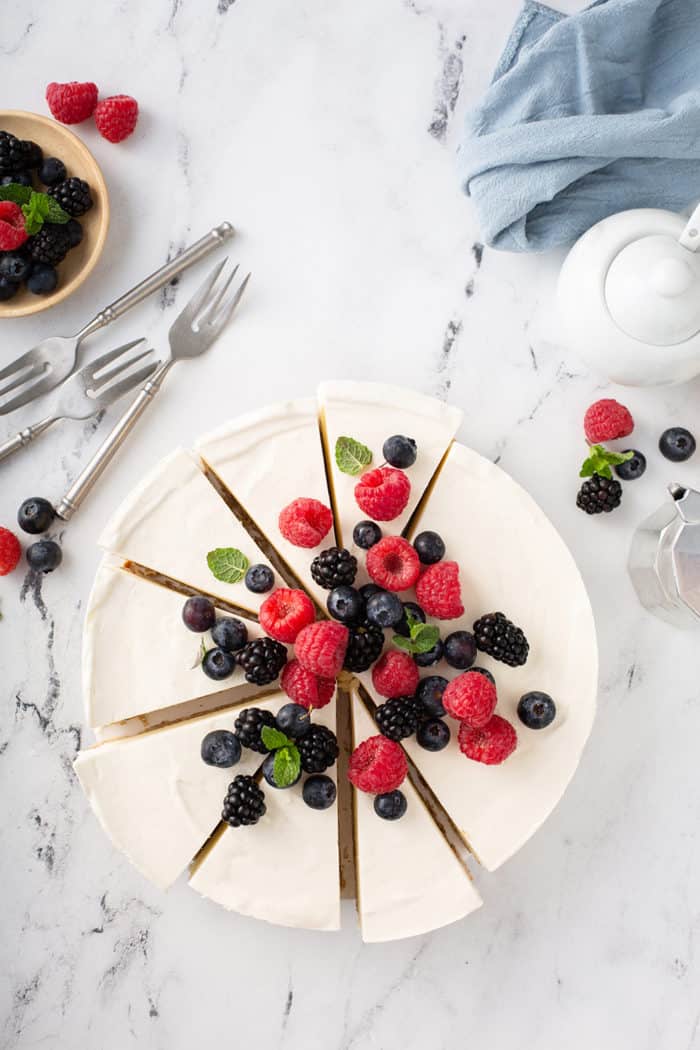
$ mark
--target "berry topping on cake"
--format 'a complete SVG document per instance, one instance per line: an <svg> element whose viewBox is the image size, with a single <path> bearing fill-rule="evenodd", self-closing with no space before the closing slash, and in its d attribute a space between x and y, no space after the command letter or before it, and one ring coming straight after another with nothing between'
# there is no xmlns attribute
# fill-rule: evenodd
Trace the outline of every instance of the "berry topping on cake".
<svg viewBox="0 0 700 1050"><path fill-rule="evenodd" d="M382 530L374 521L364 520L355 525L353 532L353 542L359 547L363 549L368 550L378 542L382 537Z"/></svg>
<svg viewBox="0 0 700 1050"><path fill-rule="evenodd" d="M634 421L632 415L626 407L614 399L601 399L592 404L585 413L584 420L584 429L587 440L592 445L625 437L632 433L634 426Z"/></svg>
<svg viewBox="0 0 700 1050"><path fill-rule="evenodd" d="M417 666L409 654L396 651L388 651L382 655L372 669L372 681L375 689L381 696L389 698L409 696L415 694L419 681L419 674Z"/></svg>
<svg viewBox="0 0 700 1050"><path fill-rule="evenodd" d="M11 201L0 201L0 251L13 251L25 243L28 238L25 226L25 218L20 207Z"/></svg>
<svg viewBox="0 0 700 1050"><path fill-rule="evenodd" d="M246 624L240 619L233 617L224 617L217 621L211 631L212 639L218 647L229 652L237 652L248 642L248 632Z"/></svg>
<svg viewBox="0 0 700 1050"><path fill-rule="evenodd" d="M305 669L295 658L287 663L282 672L280 683L282 688L289 698L304 707L318 709L327 705L331 700L335 690L335 680L331 678L322 678Z"/></svg>
<svg viewBox="0 0 700 1050"><path fill-rule="evenodd" d="M443 693L442 702L447 713L456 719L477 728L482 727L488 723L495 711L497 700L496 688L486 677L477 673L467 671L450 682Z"/></svg>
<svg viewBox="0 0 700 1050"><path fill-rule="evenodd" d="M434 752L441 751L448 745L451 735L449 726L440 718L426 721L419 724L416 735L416 740L419 746L428 751Z"/></svg>
<svg viewBox="0 0 700 1050"><path fill-rule="evenodd" d="M234 654L218 647L214 647L206 651L202 659L201 667L204 672L209 678L218 681L223 680L229 677L234 673L236 666L236 659Z"/></svg>
<svg viewBox="0 0 700 1050"><path fill-rule="evenodd" d="M126 95L115 95L103 99L98 102L94 111L95 123L99 132L104 138L113 143L122 141L132 134L136 126L138 119L139 110L137 101L133 97Z"/></svg>
<svg viewBox="0 0 700 1050"><path fill-rule="evenodd" d="M517 709L518 716L523 724L528 728L536 730L547 727L554 720L556 713L556 704L549 694L539 691L532 691L525 694L520 698Z"/></svg>
<svg viewBox="0 0 700 1050"><path fill-rule="evenodd" d="M405 795L399 790L393 790L376 796L373 804L376 815L383 819L393 821L401 818L407 812L407 801Z"/></svg>
<svg viewBox="0 0 700 1050"><path fill-rule="evenodd" d="M329 614L335 619L342 623L349 625L359 623L363 618L365 610L365 604L358 590L348 585L341 585L336 587L329 593L326 604Z"/></svg>
<svg viewBox="0 0 700 1050"><path fill-rule="evenodd" d="M264 726L274 727L275 719L271 711L253 707L242 709L236 718L234 723L235 733L242 746L261 754L266 754L269 750L262 738L262 730Z"/></svg>
<svg viewBox="0 0 700 1050"><path fill-rule="evenodd" d="M349 671L358 673L367 670L380 657L385 641L385 637L382 629L371 624L362 624L350 628L347 648L344 661L344 668Z"/></svg>
<svg viewBox="0 0 700 1050"><path fill-rule="evenodd" d="M285 789L291 787L298 782L301 777L301 767L297 760L289 772L286 771L289 767L286 762L282 768L285 772L284 776L280 779L280 768L278 754L277 752L268 754L264 760L261 768L262 774L267 784L276 789Z"/></svg>
<svg viewBox="0 0 700 1050"><path fill-rule="evenodd" d="M278 677L287 660L287 651L284 645L278 641L266 637L249 641L236 655L239 666L244 670L246 679L249 683L261 686L268 684Z"/></svg>
<svg viewBox="0 0 700 1050"><path fill-rule="evenodd" d="M622 485L618 482L594 472L593 476L584 481L577 495L576 506L590 515L610 512L619 507L622 500Z"/></svg>
<svg viewBox="0 0 700 1050"><path fill-rule="evenodd" d="M427 530L422 532L416 536L413 544L416 551L422 564L429 565L439 562L445 556L445 546L444 542L437 532Z"/></svg>
<svg viewBox="0 0 700 1050"><path fill-rule="evenodd" d="M448 679L438 675L432 675L424 678L420 681L416 692L416 698L420 701L425 715L435 718L442 718L446 712L442 701L445 690L448 684Z"/></svg>
<svg viewBox="0 0 700 1050"><path fill-rule="evenodd" d="M241 743L238 737L232 732L228 730L215 730L205 735L201 745L201 757L206 764L220 768L228 768L234 765L241 759Z"/></svg>
<svg viewBox="0 0 700 1050"><path fill-rule="evenodd" d="M478 762L488 765L501 764L517 747L517 735L515 729L508 721L497 715L493 716L485 726L478 728L471 727L466 722L461 724L458 735L459 748L466 757Z"/></svg>
<svg viewBox="0 0 700 1050"><path fill-rule="evenodd" d="M366 618L369 623L380 628L396 627L404 618L404 607L397 595L388 591L380 591L370 597L366 605Z"/></svg>
<svg viewBox="0 0 700 1050"><path fill-rule="evenodd" d="M98 92L96 84L89 82L77 82L59 83L51 82L46 89L46 99L52 116L58 121L66 125L77 124L87 120L93 113L97 104Z"/></svg>
<svg viewBox="0 0 700 1050"><path fill-rule="evenodd" d="M451 666L459 670L465 670L471 667L476 659L477 651L476 642L473 635L467 631L455 631L447 636L444 643L444 654L446 662Z"/></svg>
<svg viewBox="0 0 700 1050"><path fill-rule="evenodd" d="M401 621L396 625L395 630L397 634L403 637L410 638L413 629L415 634L415 626L419 623L426 624L426 615L419 605L413 602L403 602L403 608L404 612ZM409 623L409 617L411 622Z"/></svg>
<svg viewBox="0 0 700 1050"><path fill-rule="evenodd" d="M304 668L324 678L335 678L342 668L348 644L348 628L338 622L324 621L310 624L302 629L295 642L295 656Z"/></svg>
<svg viewBox="0 0 700 1050"><path fill-rule="evenodd" d="M0 576L6 576L15 569L19 561L21 554L21 546L17 537L8 529L4 527L0 527Z"/></svg>
<svg viewBox="0 0 700 1050"><path fill-rule="evenodd" d="M368 551L366 559L367 571L375 583L389 591L396 592L408 589L415 585L420 576L420 561L414 548L407 540L398 536L387 536L381 540Z"/></svg>
<svg viewBox="0 0 700 1050"><path fill-rule="evenodd" d="M214 605L209 598L199 595L188 598L183 606L182 615L183 622L188 629L196 633L204 633L212 628L216 621L216 613Z"/></svg>
<svg viewBox="0 0 700 1050"><path fill-rule="evenodd" d="M382 734L392 740L399 741L410 736L416 731L421 705L413 696L400 696L388 700L383 704L377 707L375 714L375 721Z"/></svg>
<svg viewBox="0 0 700 1050"><path fill-rule="evenodd" d="M448 620L460 617L464 612L461 596L458 564L453 561L445 561L429 566L425 571L416 584L416 595L421 606L427 614L438 619Z"/></svg>
<svg viewBox="0 0 700 1050"><path fill-rule="evenodd" d="M417 665L422 668L430 667L437 663L443 658L444 652L444 644L439 637L432 648L414 653L413 658Z"/></svg>
<svg viewBox="0 0 700 1050"><path fill-rule="evenodd" d="M249 567L245 576L245 587L253 593L266 593L273 589L274 583L274 574L272 570L269 566L262 564L256 564Z"/></svg>
<svg viewBox="0 0 700 1050"><path fill-rule="evenodd" d="M330 729L322 725L312 724L308 733L298 740L298 747L302 769L308 773L322 773L334 764L338 756L338 747L336 737Z"/></svg>
<svg viewBox="0 0 700 1050"><path fill-rule="evenodd" d="M315 608L310 598L301 589L279 588L266 598L260 607L259 614L260 623L266 633L272 638L280 642L293 643L303 628L315 621Z"/></svg>
<svg viewBox="0 0 700 1050"><path fill-rule="evenodd" d="M333 518L331 510L318 500L309 498L298 498L283 509L279 516L278 524L282 536L295 546L309 549L317 547L330 531L333 525Z"/></svg>
<svg viewBox="0 0 700 1050"><path fill-rule="evenodd" d="M321 552L312 560L310 572L313 578L318 585L326 589L331 590L341 585L350 585L354 582L357 571L357 560L346 548L331 547Z"/></svg>
<svg viewBox="0 0 700 1050"><path fill-rule="evenodd" d="M393 435L385 440L382 451L385 461L395 468L407 469L415 463L417 455L417 446L416 441L412 438L401 435Z"/></svg>
<svg viewBox="0 0 700 1050"><path fill-rule="evenodd" d="M337 791L335 783L329 776L322 774L313 774L305 780L302 790L302 796L304 801L311 809L324 810L332 806L336 799Z"/></svg>
<svg viewBox="0 0 700 1050"><path fill-rule="evenodd" d="M278 711L275 719L277 728L289 737L296 740L306 735L311 728L311 722L308 707L297 703L289 703L282 706Z"/></svg>
<svg viewBox="0 0 700 1050"><path fill-rule="evenodd" d="M357 746L351 754L348 769L348 778L357 789L372 794L380 794L397 790L407 775L407 760L400 745L384 736L378 734L368 738Z"/></svg>
<svg viewBox="0 0 700 1050"><path fill-rule="evenodd" d="M257 784L252 776L238 774L228 788L222 811L222 820L234 827L254 825L265 814L266 810L263 791Z"/></svg>
<svg viewBox="0 0 700 1050"><path fill-rule="evenodd" d="M527 661L529 650L529 645L523 631L509 620L502 612L496 612L483 616L474 623L473 630L477 646L479 650L508 665L514 667L523 665Z"/></svg>
<svg viewBox="0 0 700 1050"><path fill-rule="evenodd" d="M411 487L409 479L402 470L391 467L380 467L368 471L362 475L355 487L355 499L361 510L372 519L379 521L389 521L398 517L406 507L410 496Z"/></svg>

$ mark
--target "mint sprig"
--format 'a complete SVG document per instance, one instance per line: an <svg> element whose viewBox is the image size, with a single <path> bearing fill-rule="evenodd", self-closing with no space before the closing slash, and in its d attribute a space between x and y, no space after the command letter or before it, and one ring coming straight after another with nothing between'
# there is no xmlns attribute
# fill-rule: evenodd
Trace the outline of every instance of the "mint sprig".
<svg viewBox="0 0 700 1050"><path fill-rule="evenodd" d="M585 460L580 471L580 477L590 477L597 474L608 479L612 478L612 467L619 465L631 459L635 455L633 451L618 453L606 449L601 445L597 444L589 447L589 455Z"/></svg>
<svg viewBox="0 0 700 1050"><path fill-rule="evenodd" d="M246 556L239 550L235 548L217 548L207 553L207 563L210 570L216 579L228 583L236 583L243 579L249 566L249 562Z"/></svg>
<svg viewBox="0 0 700 1050"><path fill-rule="evenodd" d="M357 476L372 460L372 453L369 448L353 438L346 436L342 436L337 439L335 447L335 459L339 470L350 475Z"/></svg>
<svg viewBox="0 0 700 1050"><path fill-rule="evenodd" d="M407 609L406 618L409 630L409 638L395 634L391 640L396 647L412 655L427 653L434 648L439 639L439 630L437 626L423 623Z"/></svg>
<svg viewBox="0 0 700 1050"><path fill-rule="evenodd" d="M292 740L279 730L270 726L263 726L261 733L262 741L269 751L274 752L273 769L274 779L279 788L288 787L295 782L300 772L301 766L299 750Z"/></svg>
<svg viewBox="0 0 700 1050"><path fill-rule="evenodd" d="M65 224L70 220L70 216L63 210L55 199L47 194L37 192L28 187L14 183L0 188L0 201L9 201L20 206L25 220L25 229L28 235L32 236L39 232L44 223Z"/></svg>

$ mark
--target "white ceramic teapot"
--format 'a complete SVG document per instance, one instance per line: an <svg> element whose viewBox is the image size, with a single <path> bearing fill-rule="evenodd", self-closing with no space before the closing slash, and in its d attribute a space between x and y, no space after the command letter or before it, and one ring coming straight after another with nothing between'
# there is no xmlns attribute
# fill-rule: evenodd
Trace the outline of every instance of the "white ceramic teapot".
<svg viewBox="0 0 700 1050"><path fill-rule="evenodd" d="M645 386L683 382L700 374L700 204L688 220L671 212L655 209L637 209L618 213L594 225L574 244L563 264L558 283L558 305L565 341L592 369L623 385Z"/></svg>

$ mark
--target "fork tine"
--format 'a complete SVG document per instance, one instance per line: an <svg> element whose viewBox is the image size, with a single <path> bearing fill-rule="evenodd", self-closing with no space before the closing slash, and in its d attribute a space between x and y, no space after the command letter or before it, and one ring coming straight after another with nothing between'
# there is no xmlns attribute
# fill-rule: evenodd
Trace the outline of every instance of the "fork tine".
<svg viewBox="0 0 700 1050"><path fill-rule="evenodd" d="M149 347L140 353L125 360L118 361L116 365L97 378L93 380L96 392L102 389L115 377L134 365L139 361L153 353L153 349ZM145 342L145 340L139 340L139 342Z"/></svg>
<svg viewBox="0 0 700 1050"><path fill-rule="evenodd" d="M113 384L108 388L95 395L95 401L105 407L112 404L117 400L134 389L150 377L156 370L160 363L159 361L155 361L136 372Z"/></svg>
<svg viewBox="0 0 700 1050"><path fill-rule="evenodd" d="M137 346L146 342L146 338L140 338L113 348L97 358L87 363L80 370L86 378L95 377L97 372L114 360Z"/></svg>
<svg viewBox="0 0 700 1050"><path fill-rule="evenodd" d="M243 280L238 288L228 302L221 307L214 318L207 323L213 327L218 331L228 322L239 303L244 293L252 274L249 272Z"/></svg>
<svg viewBox="0 0 700 1050"><path fill-rule="evenodd" d="M193 319L199 312L211 293L229 257L226 257L213 269L207 278L187 304L181 314L178 320L183 317Z"/></svg>
<svg viewBox="0 0 700 1050"><path fill-rule="evenodd" d="M0 389L0 398L2 398L7 394L28 382L43 373L46 369L46 364L37 362L29 368L25 368L15 374L15 378Z"/></svg>
<svg viewBox="0 0 700 1050"><path fill-rule="evenodd" d="M0 372L0 380L8 378L35 361L36 357L35 349L26 352L6 366Z"/></svg>
<svg viewBox="0 0 700 1050"><path fill-rule="evenodd" d="M232 272L226 279L221 282L221 287L211 291L212 295L205 303L201 311L195 319L197 324L201 326L213 319L217 311L239 268L237 263Z"/></svg>

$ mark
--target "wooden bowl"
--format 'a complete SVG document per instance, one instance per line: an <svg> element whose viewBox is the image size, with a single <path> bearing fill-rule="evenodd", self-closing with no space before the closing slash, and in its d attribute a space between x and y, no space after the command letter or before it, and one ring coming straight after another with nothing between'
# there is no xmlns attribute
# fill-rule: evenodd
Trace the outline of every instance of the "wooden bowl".
<svg viewBox="0 0 700 1050"><path fill-rule="evenodd" d="M23 140L34 140L42 149L45 157L59 157L64 163L70 176L76 176L83 179L89 184L94 205L85 215L78 218L85 232L81 244L72 250L58 268L59 282L55 291L44 296L34 295L23 287L10 301L0 302L0 319L26 316L44 311L67 299L87 278L94 268L103 249L109 225L110 210L107 189L103 175L93 155L71 130L47 117L20 111L0 110L0 130L5 130ZM45 189L35 179L37 191Z"/></svg>

